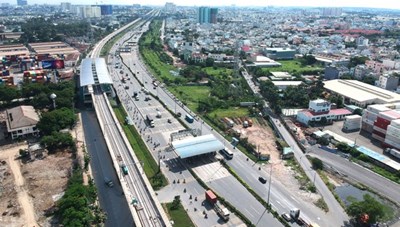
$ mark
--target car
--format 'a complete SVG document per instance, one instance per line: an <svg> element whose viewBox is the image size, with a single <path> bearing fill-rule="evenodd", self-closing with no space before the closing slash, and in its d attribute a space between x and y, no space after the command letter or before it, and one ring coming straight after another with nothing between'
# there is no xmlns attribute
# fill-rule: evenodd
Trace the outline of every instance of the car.
<svg viewBox="0 0 400 227"><path fill-rule="evenodd" d="M291 222L292 220L291 216L287 213L284 213L281 215L283 219L284 219L288 222Z"/></svg>
<svg viewBox="0 0 400 227"><path fill-rule="evenodd" d="M137 94L139 93L135 92L133 93L133 97L135 97L139 95Z"/></svg>
<svg viewBox="0 0 400 227"><path fill-rule="evenodd" d="M146 96L145 99L145 101L147 101L151 100L150 97Z"/></svg>
<svg viewBox="0 0 400 227"><path fill-rule="evenodd" d="M123 164L121 167L122 171L124 175L128 175L128 170L127 166Z"/></svg>
<svg viewBox="0 0 400 227"><path fill-rule="evenodd" d="M123 74L123 70L120 70L120 74Z"/></svg>
<svg viewBox="0 0 400 227"><path fill-rule="evenodd" d="M125 86L125 90L126 88L128 91L129 87L130 86Z"/></svg>
<svg viewBox="0 0 400 227"><path fill-rule="evenodd" d="M114 186L113 181L110 179L106 177L104 179L106 185L111 188L112 187Z"/></svg>
<svg viewBox="0 0 400 227"><path fill-rule="evenodd" d="M133 206L137 206L138 205L138 201L134 196L131 201L131 203Z"/></svg>
<svg viewBox="0 0 400 227"><path fill-rule="evenodd" d="M262 184L266 184L267 182L267 180L263 177L261 175L258 179Z"/></svg>
<svg viewBox="0 0 400 227"><path fill-rule="evenodd" d="M178 117L181 117L182 114L179 112L175 115Z"/></svg>
<svg viewBox="0 0 400 227"><path fill-rule="evenodd" d="M168 119L167 121L168 123L172 123L171 119Z"/></svg>

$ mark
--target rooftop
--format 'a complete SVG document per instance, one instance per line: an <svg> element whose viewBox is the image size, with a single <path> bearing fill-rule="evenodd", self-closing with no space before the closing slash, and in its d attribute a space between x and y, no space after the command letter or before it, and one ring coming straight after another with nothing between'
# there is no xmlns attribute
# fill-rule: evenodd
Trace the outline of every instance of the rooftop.
<svg viewBox="0 0 400 227"><path fill-rule="evenodd" d="M361 102L378 103L392 103L400 101L400 95L396 93L355 80L345 80L335 79L337 80L324 81L324 88L361 103Z"/></svg>
<svg viewBox="0 0 400 227"><path fill-rule="evenodd" d="M186 158L199 155L217 151L223 149L224 145L211 134L208 135L200 136L182 140L180 140L172 142L173 148L174 146L175 151L180 158Z"/></svg>
<svg viewBox="0 0 400 227"><path fill-rule="evenodd" d="M98 84L111 84L113 83L110 76L108 72L107 66L104 58L87 58L82 60L81 66L80 79L80 86L84 86Z"/></svg>
<svg viewBox="0 0 400 227"><path fill-rule="evenodd" d="M35 110L33 106L19 106L6 110L6 114L7 120L6 122L8 131L14 130L17 129L24 127L33 126L37 124L39 120L39 117Z"/></svg>

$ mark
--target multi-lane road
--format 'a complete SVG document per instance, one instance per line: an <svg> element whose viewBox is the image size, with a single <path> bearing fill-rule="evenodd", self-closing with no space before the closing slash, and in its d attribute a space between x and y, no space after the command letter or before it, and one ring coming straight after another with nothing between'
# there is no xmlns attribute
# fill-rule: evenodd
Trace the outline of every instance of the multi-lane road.
<svg viewBox="0 0 400 227"><path fill-rule="evenodd" d="M183 162L172 152L166 152L163 148L167 148L170 141L170 134L184 128L154 97L156 96L165 103L174 112L182 112L182 121L185 114L188 109L181 105L179 101L175 102L170 93L158 86L152 85L153 77L146 69L139 58L137 46L133 46L132 53L121 53L122 60L118 57L114 57L110 59L112 63L109 69L114 77L114 83L117 88L117 94L124 105L138 130L153 152L154 159L158 159L160 154L164 157L161 162L170 167L176 166L184 170L177 172L170 171L166 175L171 177L170 182L174 179L182 177L181 174L187 179L193 178L189 172L185 171L187 163ZM265 208L233 177L229 174L222 174L220 163L205 163L200 167L193 169L204 180L208 183L210 187L232 204L249 218L254 223L259 222L259 226L282 226L269 212L263 215ZM155 127L151 128L146 125L144 119L145 115L151 115L155 120ZM194 191L197 195L198 188L195 184L187 185L187 190ZM119 68L115 69L114 65L121 61L125 63ZM135 99L132 96L135 91L139 94L139 98ZM236 225L237 221L226 223L229 225ZM136 74L137 80L132 77L131 71ZM161 118L156 117L157 112L161 113ZM145 94L144 89L145 89L153 95ZM141 34L136 34L131 36L138 38ZM143 27L142 31L147 30L147 24ZM152 100L145 101L145 97L150 97ZM202 200L204 199L204 195L200 193ZM131 78L128 81L126 74ZM172 123L167 123L169 118ZM124 77L124 83L120 81ZM197 219L201 223L205 221ZM210 127L207 132L211 132ZM230 187L230 191L225 189ZM123 45L122 41L119 45ZM153 144L161 144L156 146Z"/></svg>
<svg viewBox="0 0 400 227"><path fill-rule="evenodd" d="M149 181L143 173L143 168L135 156L124 133L115 116L108 101L107 95L101 91L100 86L94 85L92 97L97 117L110 152L115 170L119 173L119 178L126 198L129 202L134 201L137 205L129 207L132 213L136 226L168 226L170 225L165 213L157 199L153 190L150 185ZM114 32L101 41L95 46L91 55L92 58L98 57L105 43L115 35L136 23L140 23L140 18L118 30ZM122 174L121 166L125 164L128 168L128 174Z"/></svg>
<svg viewBox="0 0 400 227"><path fill-rule="evenodd" d="M400 204L400 185L377 174L336 154L324 151L316 146L312 146L308 148L308 154L311 156L316 157L322 160L325 164L332 168L340 174L345 177L352 181L354 180L361 183L366 186L397 203Z"/></svg>
<svg viewBox="0 0 400 227"><path fill-rule="evenodd" d="M329 213L328 215L320 209L309 203L304 203L298 199L279 182L281 179L272 178L271 194L270 200L273 207L280 213L287 212L292 208L296 207L301 209L309 219L323 226L340 226L344 224L345 218L341 220L333 216ZM133 54L123 58L125 63L137 76L138 80L142 83L144 87L154 95L159 97L166 106L175 113L179 112L183 114L181 118L184 122L184 117L185 113L193 114L190 110L179 101L169 92L163 88L157 87L154 89L152 83L153 78L141 61L138 52L137 47L133 47ZM260 172L253 162L247 160L246 156L239 152L235 152L235 158L228 163L238 174L250 186L267 201L268 197L266 187L258 182L258 176L263 175L269 178L269 165ZM201 130L203 134L213 134L230 149L235 151L231 145L222 136L211 129L211 127L199 119L187 126ZM128 82L129 87L128 94L125 98L129 98L129 94L133 94L134 91L141 91L140 85L134 83ZM154 138L163 145L169 142L168 137L164 134L155 134ZM156 109L160 109L162 105L156 106L151 103L153 114ZM142 107L142 98L137 105ZM229 188L234 188L231 184ZM142 127L145 128L144 122ZM120 59L115 60L120 62Z"/></svg>

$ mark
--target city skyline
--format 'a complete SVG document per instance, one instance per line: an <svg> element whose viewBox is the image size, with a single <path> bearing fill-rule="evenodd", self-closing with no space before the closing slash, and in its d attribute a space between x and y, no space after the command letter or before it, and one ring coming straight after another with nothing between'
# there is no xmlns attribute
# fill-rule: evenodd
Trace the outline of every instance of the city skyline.
<svg viewBox="0 0 400 227"><path fill-rule="evenodd" d="M343 0L332 1L328 0L321 0L317 2L308 0L304 1L288 0L278 1L280 0L271 0L262 2L258 0L222 0L215 4L215 1L211 0L189 1L183 0L177 0L173 1L169 1L179 6L229 6L233 5L240 6L278 6L288 7L292 6L297 7L356 7L377 8L400 9L400 2L397 0L371 1L365 1L357 0L353 1ZM90 1L85 1L86 5L97 4L129 5L133 4L150 5L156 5L163 6L167 1L163 0L148 0L144 2L136 0L132 1L122 0L110 1L112 0L92 0ZM72 4L83 5L82 1L76 0L64 1L66 0L58 0L49 5L58 5L62 2L69 2ZM28 0L28 5L37 4L48 4L49 2L45 0ZM10 3L10 0L0 0L0 3ZM11 4L16 5L17 1L16 1Z"/></svg>

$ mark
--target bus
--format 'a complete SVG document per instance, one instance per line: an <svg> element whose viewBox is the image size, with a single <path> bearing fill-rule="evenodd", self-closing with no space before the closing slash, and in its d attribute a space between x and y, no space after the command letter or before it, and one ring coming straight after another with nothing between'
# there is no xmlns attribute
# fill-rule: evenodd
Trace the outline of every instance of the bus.
<svg viewBox="0 0 400 227"><path fill-rule="evenodd" d="M220 153L226 157L226 159L232 159L233 157L233 152L225 148L221 150L220 149Z"/></svg>
<svg viewBox="0 0 400 227"><path fill-rule="evenodd" d="M185 119L187 122L192 123L194 122L194 119L191 115L187 114L186 113Z"/></svg>

